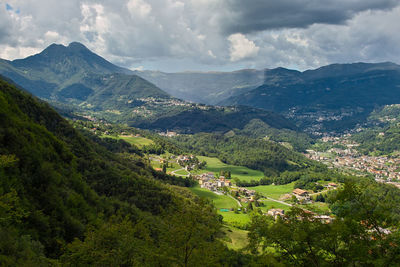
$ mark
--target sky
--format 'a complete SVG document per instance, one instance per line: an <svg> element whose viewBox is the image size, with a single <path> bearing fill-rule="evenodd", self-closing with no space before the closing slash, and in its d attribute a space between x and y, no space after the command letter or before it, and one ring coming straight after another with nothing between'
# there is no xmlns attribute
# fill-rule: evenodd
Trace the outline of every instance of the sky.
<svg viewBox="0 0 400 267"><path fill-rule="evenodd" d="M266 68L283 67L301 70L311 69L332 63L377 62L389 61L400 64L400 0L186 0L70 0L66 1L52 0L0 0L0 58L11 60L38 53L51 44L55 43L67 45L74 41L80 42L96 53L115 64L132 69L148 69L168 72L189 71L229 71L247 68L262 69Z"/></svg>

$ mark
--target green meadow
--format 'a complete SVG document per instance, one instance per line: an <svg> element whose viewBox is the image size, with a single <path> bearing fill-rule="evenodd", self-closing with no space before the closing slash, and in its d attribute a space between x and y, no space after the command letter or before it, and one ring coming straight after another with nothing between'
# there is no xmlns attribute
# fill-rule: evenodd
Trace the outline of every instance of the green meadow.
<svg viewBox="0 0 400 267"><path fill-rule="evenodd" d="M238 204L235 200L228 196L224 195L218 195L214 193L207 189L199 188L201 187L197 186L195 187L189 188L192 192L201 197L203 197L209 199L213 201L214 205L218 210L221 209L229 209L233 208L236 209L238 208Z"/></svg>
<svg viewBox="0 0 400 267"><path fill-rule="evenodd" d="M243 166L238 166L226 164L222 162L217 158L201 156L197 156L197 158L201 161L206 161L207 163L206 167L199 172L200 173L208 172L219 173L219 171L230 171L231 173L231 177L246 181L255 180L259 180L264 177L264 176L263 172L257 170L253 170Z"/></svg>
<svg viewBox="0 0 400 267"><path fill-rule="evenodd" d="M140 148L141 148L144 146L150 145L154 143L152 140L139 136L138 137L132 136L117 136L105 135L101 137L106 137L116 139L122 139L131 144L135 145Z"/></svg>
<svg viewBox="0 0 400 267"><path fill-rule="evenodd" d="M260 186L250 187L248 188L254 190L258 192L263 195L274 199L279 199L282 195L293 192L294 186L294 182L291 183L283 185L270 185Z"/></svg>
<svg viewBox="0 0 400 267"><path fill-rule="evenodd" d="M247 235L248 237L248 231L239 229L228 225L226 225L223 229L223 230L226 235L224 239L223 240L228 247L228 248L232 249L237 250L241 249L248 245L248 240Z"/></svg>
<svg viewBox="0 0 400 267"><path fill-rule="evenodd" d="M270 200L262 200L264 201L260 201L265 205L258 207L264 212L266 212L271 209L275 209L277 208L285 210L289 210L291 207L287 205L285 205L281 203Z"/></svg>
<svg viewBox="0 0 400 267"><path fill-rule="evenodd" d="M235 210L239 207L238 203L230 197L225 195L218 195L206 189L201 188L198 186L189 189L198 196L204 197L213 201L214 205L217 209L219 214L223 216L223 220L227 223L233 225L244 225L251 221L248 214L240 213L236 213L233 211L221 211L221 209L229 209L233 208Z"/></svg>

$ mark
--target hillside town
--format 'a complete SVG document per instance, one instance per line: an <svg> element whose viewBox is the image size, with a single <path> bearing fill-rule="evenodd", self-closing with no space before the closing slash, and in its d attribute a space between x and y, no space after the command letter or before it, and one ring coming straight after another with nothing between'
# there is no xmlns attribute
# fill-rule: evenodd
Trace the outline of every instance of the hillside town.
<svg viewBox="0 0 400 267"><path fill-rule="evenodd" d="M322 152L321 151L309 150L305 154L308 158L322 162L332 168L334 167L360 175L365 174L371 174L378 182L388 183L392 184L400 188L400 157L374 156L360 154L355 148L359 145L353 141L349 140L350 134L348 134L343 137L325 137L320 140L325 143L330 142L334 147Z"/></svg>

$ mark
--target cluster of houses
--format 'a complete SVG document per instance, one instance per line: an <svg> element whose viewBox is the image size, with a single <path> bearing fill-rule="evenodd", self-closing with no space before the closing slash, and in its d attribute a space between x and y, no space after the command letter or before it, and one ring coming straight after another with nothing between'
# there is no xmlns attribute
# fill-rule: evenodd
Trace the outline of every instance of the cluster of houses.
<svg viewBox="0 0 400 267"><path fill-rule="evenodd" d="M215 177L213 173L209 172L210 173L206 173L195 176L195 179L198 180L199 184L201 188L205 188L211 191L215 192L224 187L231 187L232 185L231 181L227 179L223 176L220 176L217 180Z"/></svg>
<svg viewBox="0 0 400 267"><path fill-rule="evenodd" d="M237 198L238 198L238 200L244 203L252 202L256 199L255 198L256 191L241 187L239 187L238 186L237 191L239 195Z"/></svg>
<svg viewBox="0 0 400 267"><path fill-rule="evenodd" d="M330 223L332 222L334 218L330 216L326 215L319 215L307 210L304 210L304 212L308 213L313 215L312 218L320 221L324 223ZM265 215L274 217L275 221L278 217L278 216L283 219L285 219L285 211L282 209L276 208L274 209L270 209Z"/></svg>
<svg viewBox="0 0 400 267"><path fill-rule="evenodd" d="M178 136L177 132L167 130L166 132L160 132L159 135L162 136L169 137L173 137Z"/></svg>
<svg viewBox="0 0 400 267"><path fill-rule="evenodd" d="M195 157L194 155L179 155L178 157L177 155L176 162L179 163L183 163L191 161L196 158Z"/></svg>
<svg viewBox="0 0 400 267"><path fill-rule="evenodd" d="M400 172L397 170L400 165L400 158L390 158L383 156L373 156L361 155L356 151L351 148L357 144L351 144L343 143L349 148L345 149L332 148L326 152L319 152L312 150L307 150L306 156L311 159L323 162L333 167L343 167L358 171L366 172L372 174L377 180L380 179L380 180L384 179L388 182L393 182L400 179ZM336 156L333 157L328 157L328 153Z"/></svg>
<svg viewBox="0 0 400 267"><path fill-rule="evenodd" d="M176 161L180 166L184 167L186 171L189 171L194 169L198 166L199 162L197 158L193 155L180 155L176 158Z"/></svg>

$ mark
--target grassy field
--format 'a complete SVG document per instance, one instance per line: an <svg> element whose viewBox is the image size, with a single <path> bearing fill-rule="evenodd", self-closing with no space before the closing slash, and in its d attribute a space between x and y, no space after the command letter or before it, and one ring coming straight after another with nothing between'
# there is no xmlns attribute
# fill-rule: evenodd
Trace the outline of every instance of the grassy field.
<svg viewBox="0 0 400 267"><path fill-rule="evenodd" d="M279 203L274 201L269 200L265 200L261 202L265 205L261 207L259 207L263 212L267 212L269 209L280 208L278 209L289 210L290 208L290 206Z"/></svg>
<svg viewBox="0 0 400 267"><path fill-rule="evenodd" d="M247 181L254 180L259 180L264 177L264 176L263 172L257 170L253 170L246 167L226 164L222 162L217 158L214 158L202 156L197 156L197 158L201 161L206 161L207 163L206 168L202 170L198 173L210 172L217 173L222 170L223 171L231 171L231 177L234 178L238 178L238 179Z"/></svg>
<svg viewBox="0 0 400 267"><path fill-rule="evenodd" d="M184 169L183 169L181 170L180 170L176 172L175 173L175 174L180 175L187 175L190 173L188 172Z"/></svg>
<svg viewBox="0 0 400 267"><path fill-rule="evenodd" d="M228 196L224 195L218 195L214 193L207 189L199 188L201 187L197 186L189 189L198 196L204 197L213 201L214 205L218 210L221 209L228 209L232 208L237 209L238 207L238 203L233 199ZM221 212L224 213L229 213L227 212Z"/></svg>
<svg viewBox="0 0 400 267"><path fill-rule="evenodd" d="M149 145L155 143L151 140L143 137L126 136L122 136L124 137L118 136L119 137L109 135L105 135L101 137L106 137L116 139L122 139L131 144L135 145L140 148L144 146Z"/></svg>
<svg viewBox="0 0 400 267"><path fill-rule="evenodd" d="M331 212L328 206L328 204L320 202L315 202L311 204L308 204L302 205L302 208L309 210L322 215L327 215L331 214Z"/></svg>
<svg viewBox="0 0 400 267"><path fill-rule="evenodd" d="M293 189L294 183L293 181L292 183L291 183L284 185L268 185L262 186L250 187L248 188L254 190L257 192L261 193L262 195L270 197L274 199L279 199L281 195L289 193L291 193L294 188Z"/></svg>
<svg viewBox="0 0 400 267"><path fill-rule="evenodd" d="M198 196L207 198L213 201L214 205L218 210L218 213L223 216L224 222L235 225L244 225L251 221L248 214L240 213L236 213L233 211L222 211L219 209L229 209L233 208L235 211L239 207L237 202L233 199L228 196L224 195L218 195L206 189L201 188L198 186L189 189Z"/></svg>
<svg viewBox="0 0 400 267"><path fill-rule="evenodd" d="M219 211L217 212L223 216L223 221L227 223L228 224L235 226L243 226L250 222L250 218L248 214L242 213L236 213L232 211L227 212L223 212Z"/></svg>
<svg viewBox="0 0 400 267"><path fill-rule="evenodd" d="M228 247L228 248L232 249L237 250L241 249L248 245L248 238L247 240L248 231L235 228L236 227L228 226L228 225L223 228L223 230L226 235L226 236L223 240Z"/></svg>

